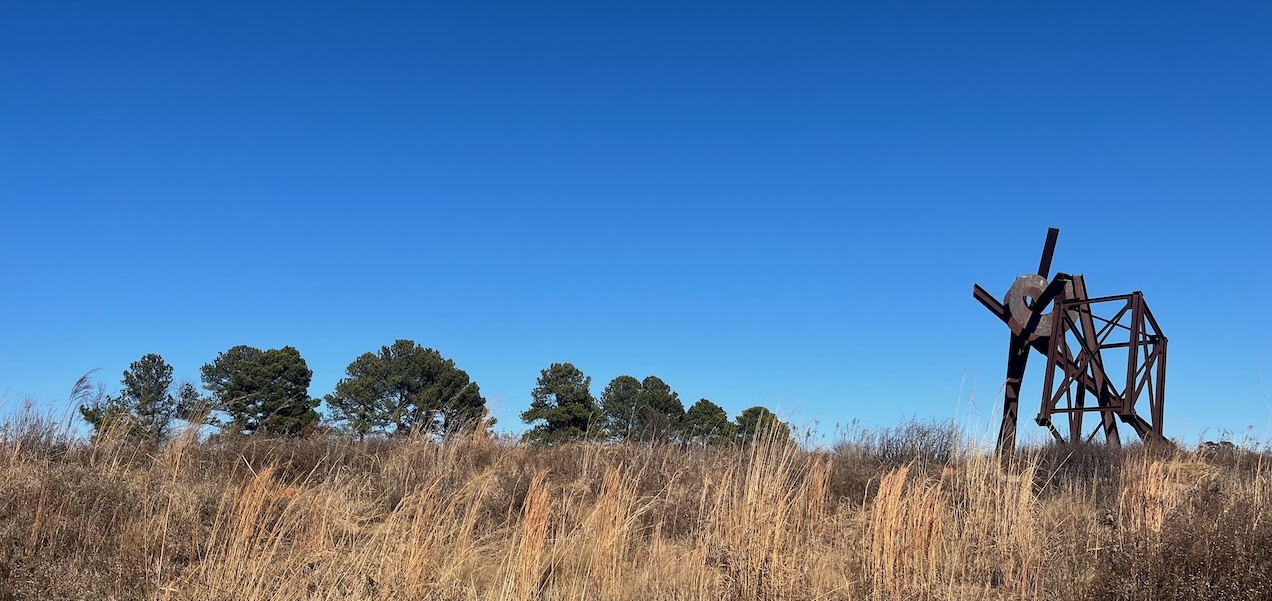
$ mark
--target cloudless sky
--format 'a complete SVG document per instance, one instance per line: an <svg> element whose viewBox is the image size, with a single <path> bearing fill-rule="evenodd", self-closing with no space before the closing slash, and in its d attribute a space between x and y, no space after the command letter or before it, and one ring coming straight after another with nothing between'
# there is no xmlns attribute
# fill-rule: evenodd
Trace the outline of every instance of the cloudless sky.
<svg viewBox="0 0 1272 601"><path fill-rule="evenodd" d="M852 420L884 425L912 416L989 424L1000 400L1008 330L971 298L974 281L1001 296L1017 275L1035 270L1047 227L1061 228L1054 269L1085 274L1093 296L1142 290L1171 342L1166 431L1190 440L1227 431L1272 436L1272 268L1272 35L1272 6L1266 3L1068 2L1045 6L1017 2L623 3L48 2L5 3L0 14L0 396L9 409L27 400L64 412L71 383L90 369L113 391L129 362L154 351L195 382L199 367L233 345L297 346L314 372L311 395L328 394L355 357L404 337L437 349L477 381L504 429L516 431L539 372L553 362L572 362L590 376L597 397L612 377L659 375L687 405L705 396L734 414L759 403L826 433ZM1031 433L1044 362L1034 357L1022 404L1022 429Z"/></svg>

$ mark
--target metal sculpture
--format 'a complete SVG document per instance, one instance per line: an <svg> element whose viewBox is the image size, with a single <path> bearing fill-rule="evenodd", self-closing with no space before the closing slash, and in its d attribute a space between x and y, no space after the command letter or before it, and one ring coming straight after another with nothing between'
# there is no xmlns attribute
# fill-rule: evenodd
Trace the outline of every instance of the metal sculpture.
<svg viewBox="0 0 1272 601"><path fill-rule="evenodd" d="M1053 278L1048 279L1059 230L1051 227L1048 232L1037 272L1018 276L1001 303L977 284L972 296L1010 327L1010 334L1002 422L997 443L999 453L1015 448L1020 390L1031 348L1047 359L1041 406L1035 421L1061 442L1088 442L1102 431L1109 446L1121 446L1117 422L1127 423L1145 442L1165 440L1162 427L1164 401L1167 340L1139 290L1129 294L1089 298L1083 276L1057 272ZM1083 431L1083 416L1088 413L1099 413L1099 423L1088 435ZM1054 423L1057 416L1067 417L1067 433L1063 433ZM1137 411L1141 402L1148 404L1147 419Z"/></svg>

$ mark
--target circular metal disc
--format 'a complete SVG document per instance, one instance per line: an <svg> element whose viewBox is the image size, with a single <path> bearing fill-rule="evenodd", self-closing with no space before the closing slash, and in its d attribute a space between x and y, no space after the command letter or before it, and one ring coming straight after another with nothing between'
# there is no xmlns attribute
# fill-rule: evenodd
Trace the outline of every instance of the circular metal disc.
<svg viewBox="0 0 1272 601"><path fill-rule="evenodd" d="M1021 334L1035 311L1047 308L1043 307L1031 308L1031 304L1039 298L1047 287L1049 283L1047 279L1035 273L1019 275L1008 291L1004 299L1004 305L1008 307L1010 315L1010 325L1013 332ZM1034 329L1028 333L1030 339L1049 336L1051 332L1052 322L1052 313L1048 312L1040 317Z"/></svg>

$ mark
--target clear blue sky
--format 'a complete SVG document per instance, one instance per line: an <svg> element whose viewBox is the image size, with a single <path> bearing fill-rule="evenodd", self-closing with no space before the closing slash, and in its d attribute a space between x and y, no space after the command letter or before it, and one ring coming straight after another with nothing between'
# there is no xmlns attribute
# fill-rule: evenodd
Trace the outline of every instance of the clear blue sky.
<svg viewBox="0 0 1272 601"><path fill-rule="evenodd" d="M196 382L199 366L233 345L297 346L315 373L311 394L326 395L355 356L404 337L441 351L478 382L504 428L515 430L541 368L570 361L592 377L594 395L618 374L661 376L689 403L706 396L731 412L762 403L799 422L891 424L905 417L987 419L999 399L1007 330L970 297L974 281L1001 295L1017 274L1033 271L1047 226L1062 228L1055 269L1086 274L1093 295L1143 290L1172 343L1166 430L1191 437L1226 429L1272 435L1272 319L1272 244L1272 6L1266 3L1068 2L1043 8L1025 3L367 3L306 2L112 3L8 2L0 12L0 396L10 409L28 398L61 409L73 381L92 367L112 390L129 362L154 351ZM1033 360L1021 424L1030 431L1043 362Z"/></svg>

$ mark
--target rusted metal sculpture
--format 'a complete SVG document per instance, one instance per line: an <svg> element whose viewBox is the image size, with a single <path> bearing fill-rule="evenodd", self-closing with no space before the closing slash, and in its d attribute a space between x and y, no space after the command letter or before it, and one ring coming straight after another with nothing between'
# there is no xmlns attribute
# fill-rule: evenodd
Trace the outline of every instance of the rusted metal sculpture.
<svg viewBox="0 0 1272 601"><path fill-rule="evenodd" d="M1083 276L1058 273L1048 281L1048 277L1059 231L1052 227L1048 232L1038 271L1017 277L1001 303L977 284L972 296L1011 328L1002 420L997 446L999 453L1015 447L1020 390L1031 348L1048 359L1040 410L1035 420L1061 442L1088 442L1102 431L1109 446L1120 446L1117 420L1130 425L1145 442L1165 440L1162 427L1164 401L1167 340L1139 291L1121 295L1089 298ZM1082 428L1085 413L1099 413L1099 424L1087 435ZM1058 415L1068 418L1067 433L1063 433L1053 422ZM1138 412L1141 401L1147 404L1147 419Z"/></svg>

